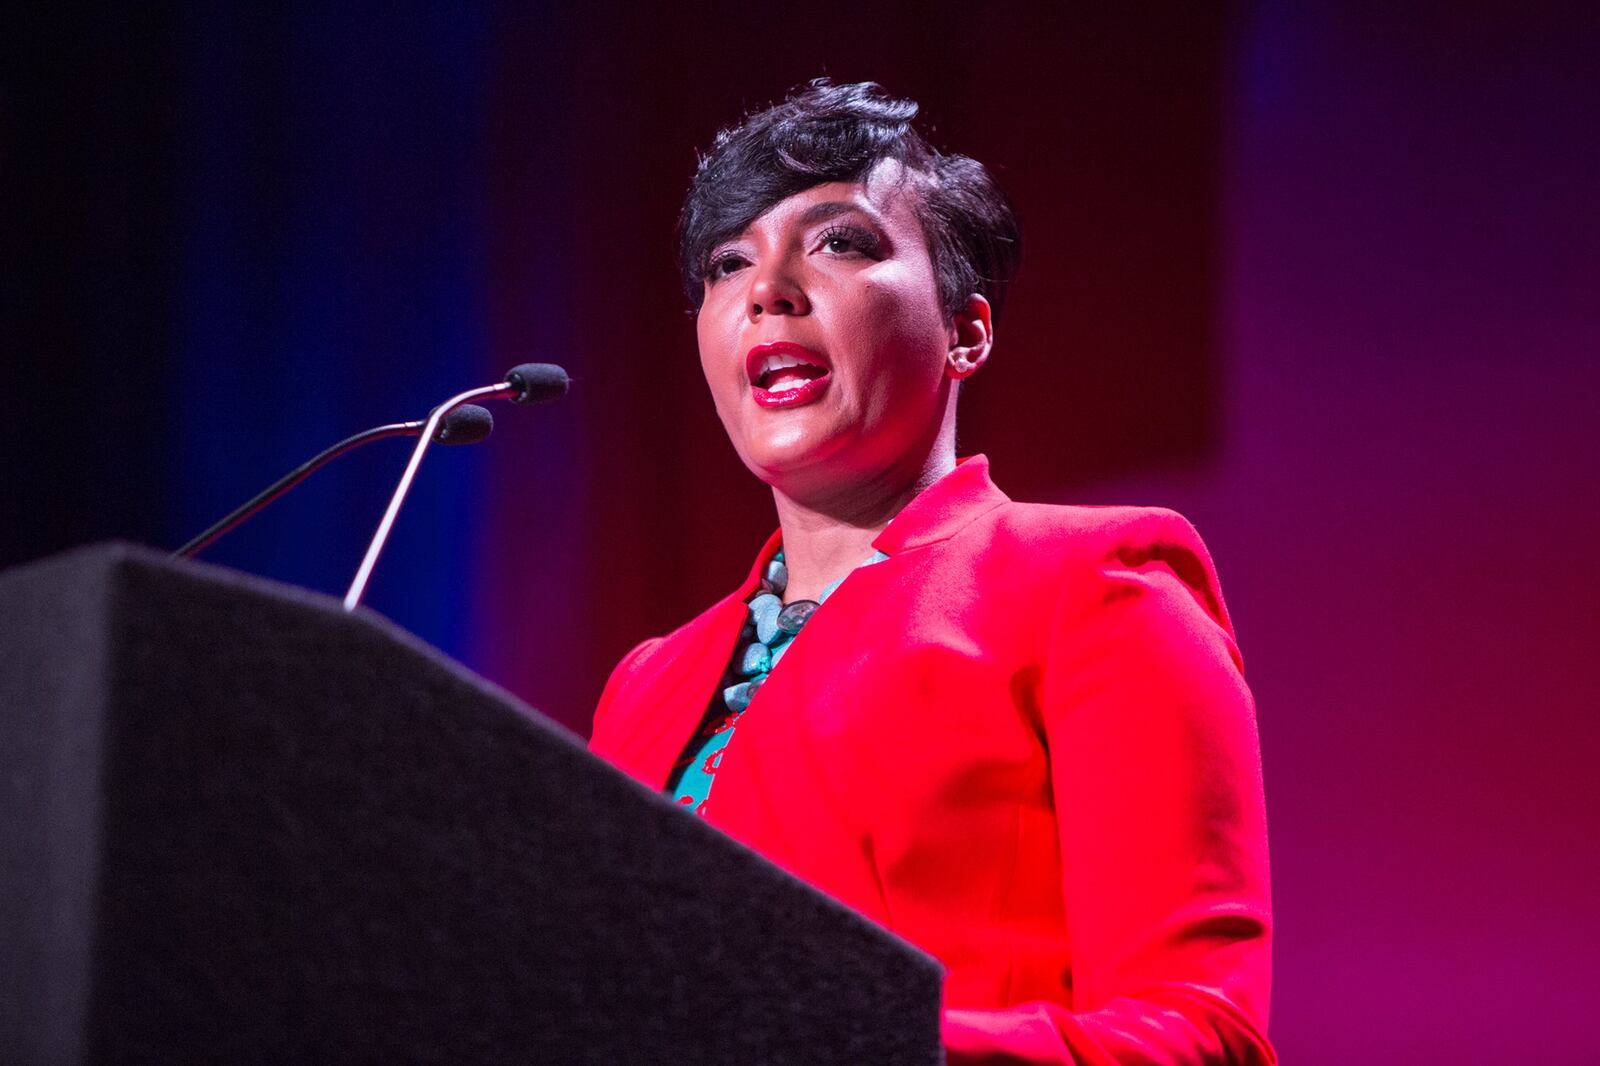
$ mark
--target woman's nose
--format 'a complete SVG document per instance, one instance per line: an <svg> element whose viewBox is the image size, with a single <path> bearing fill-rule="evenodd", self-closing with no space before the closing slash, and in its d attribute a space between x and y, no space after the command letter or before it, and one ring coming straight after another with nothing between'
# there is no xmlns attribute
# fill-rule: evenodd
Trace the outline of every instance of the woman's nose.
<svg viewBox="0 0 1600 1066"><path fill-rule="evenodd" d="M759 268L750 290L748 313L753 318L766 314L783 314L788 315L805 314L809 312L809 304L803 288L785 262L777 262Z"/></svg>

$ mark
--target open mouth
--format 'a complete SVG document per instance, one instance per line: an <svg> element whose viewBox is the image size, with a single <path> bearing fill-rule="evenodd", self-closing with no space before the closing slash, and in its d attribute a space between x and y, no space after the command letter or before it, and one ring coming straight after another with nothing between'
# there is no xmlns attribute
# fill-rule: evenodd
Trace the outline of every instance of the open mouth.
<svg viewBox="0 0 1600 1066"><path fill-rule="evenodd" d="M779 394L797 389L826 375L828 371L826 367L806 360L790 352L775 352L766 357L753 381L754 385L771 393Z"/></svg>
<svg viewBox="0 0 1600 1066"><path fill-rule="evenodd" d="M786 408L809 404L819 399L827 389L831 380L830 367L825 356L794 342L780 340L754 346L747 354L745 366L747 377L752 387L752 398L757 405L767 408Z"/></svg>

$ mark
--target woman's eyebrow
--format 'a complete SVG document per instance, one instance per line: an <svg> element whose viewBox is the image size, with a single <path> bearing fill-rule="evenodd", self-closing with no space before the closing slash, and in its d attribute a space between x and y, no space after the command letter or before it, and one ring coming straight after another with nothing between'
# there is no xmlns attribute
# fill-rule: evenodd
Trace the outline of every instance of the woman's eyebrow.
<svg viewBox="0 0 1600 1066"><path fill-rule="evenodd" d="M860 203L840 201L827 201L814 204L807 208L798 216L797 221L801 226L809 226L845 213L855 211L865 215L875 223L879 222L877 216L869 209Z"/></svg>

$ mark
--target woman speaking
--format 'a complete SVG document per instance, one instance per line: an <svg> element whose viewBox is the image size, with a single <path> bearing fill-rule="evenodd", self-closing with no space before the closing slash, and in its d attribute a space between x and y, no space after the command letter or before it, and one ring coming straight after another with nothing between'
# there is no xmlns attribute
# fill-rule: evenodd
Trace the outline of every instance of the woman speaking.
<svg viewBox="0 0 1600 1066"><path fill-rule="evenodd" d="M1012 502L993 482L984 457L955 458L956 420L961 383L984 368L1021 244L1011 209L980 163L933 150L910 123L918 108L873 86L818 83L722 132L700 164L681 216L681 264L706 381L729 439L746 467L771 488L779 525L731 594L671 634L640 644L613 671L596 713L591 749L787 869L929 952L947 966L942 1033L950 1063L1274 1063L1267 1035L1271 925L1265 817L1254 709L1208 552L1179 514L1151 508L1050 506Z"/></svg>

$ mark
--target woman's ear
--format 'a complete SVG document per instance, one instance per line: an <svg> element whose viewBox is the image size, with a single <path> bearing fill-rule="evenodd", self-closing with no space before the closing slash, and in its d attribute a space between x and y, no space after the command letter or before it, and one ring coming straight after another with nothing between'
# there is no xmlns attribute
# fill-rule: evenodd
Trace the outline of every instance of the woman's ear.
<svg viewBox="0 0 1600 1066"><path fill-rule="evenodd" d="M950 330L951 343L946 358L947 375L956 380L962 380L974 374L987 360L993 341L991 309L985 297L975 293L968 297L966 303L953 317Z"/></svg>

